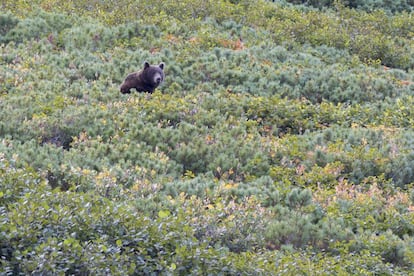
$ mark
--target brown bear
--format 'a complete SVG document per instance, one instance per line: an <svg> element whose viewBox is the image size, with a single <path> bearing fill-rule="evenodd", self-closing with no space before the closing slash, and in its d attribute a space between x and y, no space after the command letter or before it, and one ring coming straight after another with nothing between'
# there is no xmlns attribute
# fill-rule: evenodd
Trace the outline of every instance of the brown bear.
<svg viewBox="0 0 414 276"><path fill-rule="evenodd" d="M125 94L126 93L131 93L130 89L135 88L139 92L146 92L153 93L155 89L163 82L164 78L164 63L159 63L161 64L155 66L151 65L147 62L144 63L144 68L140 71L129 74L121 85L120 88L121 93Z"/></svg>

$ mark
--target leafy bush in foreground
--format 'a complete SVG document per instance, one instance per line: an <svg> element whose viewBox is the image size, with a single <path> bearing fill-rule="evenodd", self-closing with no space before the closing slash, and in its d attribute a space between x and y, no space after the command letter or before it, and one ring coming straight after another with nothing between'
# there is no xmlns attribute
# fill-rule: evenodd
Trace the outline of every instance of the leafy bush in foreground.
<svg viewBox="0 0 414 276"><path fill-rule="evenodd" d="M1 194L2 202L0 208L1 232L1 273L93 273L135 274L168 273L180 274L219 273L256 273L306 272L315 271L324 272L373 273L377 271L390 274L412 268L412 240L410 231L396 235L399 228L388 228L388 219L399 215L406 220L414 220L407 208L412 206L403 192L391 196L384 194L374 185L368 192L358 191L357 187L342 183L333 196L321 191L314 195L308 190L292 189L278 205L269 210L264 209L252 198L239 203L218 196L217 192L224 194L229 187L223 186L208 196L210 200L194 196L187 198L184 193L175 198L152 195L153 206L139 204L146 200L125 190L121 199L110 199L91 193L51 190L44 178L29 170L18 170L2 157L1 191L10 191ZM327 251L315 255L310 244ZM280 244L284 245L282 249L275 251L263 251L265 247L273 249ZM346 255L348 261L339 266L337 260ZM330 236L318 235L318 231L331 232ZM307 226L294 230L306 220ZM367 215L371 217L370 225L365 224ZM279 265L269 265L270 260L276 261ZM310 257L314 262L300 262ZM351 227L360 224L353 234ZM266 240L262 239L263 231L267 231ZM14 181L26 177L29 181ZM305 248L299 251L295 250L297 246ZM365 256L368 249L372 257ZM348 206L344 201L353 201ZM290 224L282 225L291 220Z"/></svg>

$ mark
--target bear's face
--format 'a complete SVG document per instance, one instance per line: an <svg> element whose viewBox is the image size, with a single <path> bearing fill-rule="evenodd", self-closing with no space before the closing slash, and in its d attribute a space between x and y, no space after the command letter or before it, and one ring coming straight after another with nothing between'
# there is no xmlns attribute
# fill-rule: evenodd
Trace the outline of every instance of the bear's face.
<svg viewBox="0 0 414 276"><path fill-rule="evenodd" d="M129 74L121 85L120 90L122 94L130 93L132 88L134 88L139 92L146 92L153 93L156 88L163 82L164 78L164 63L160 63L159 65L151 65L145 61L143 69L137 72L131 73Z"/></svg>
<svg viewBox="0 0 414 276"><path fill-rule="evenodd" d="M142 71L143 78L145 82L149 84L155 88L157 87L163 82L164 78L164 70L163 72L164 67L164 63L161 63L157 66L150 65L147 61L146 63L145 61L144 68Z"/></svg>

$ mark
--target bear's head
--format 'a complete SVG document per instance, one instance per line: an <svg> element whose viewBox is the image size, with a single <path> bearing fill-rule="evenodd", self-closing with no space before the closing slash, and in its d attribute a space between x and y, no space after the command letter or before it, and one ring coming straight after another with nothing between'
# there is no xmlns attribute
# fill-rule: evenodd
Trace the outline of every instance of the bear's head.
<svg viewBox="0 0 414 276"><path fill-rule="evenodd" d="M155 88L157 87L163 82L164 78L164 70L163 72L164 67L164 63L160 63L159 65L151 65L147 62L144 63L144 68L142 71L142 75L145 82L149 84L153 87Z"/></svg>

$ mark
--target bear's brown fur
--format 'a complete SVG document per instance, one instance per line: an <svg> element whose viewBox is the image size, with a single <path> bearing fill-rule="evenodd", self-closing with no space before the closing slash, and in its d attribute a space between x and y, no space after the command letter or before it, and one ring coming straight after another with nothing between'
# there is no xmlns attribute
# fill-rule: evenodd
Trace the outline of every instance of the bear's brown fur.
<svg viewBox="0 0 414 276"><path fill-rule="evenodd" d="M144 68L140 71L129 74L121 85L120 88L121 93L125 94L126 93L131 93L130 89L135 88L139 92L146 92L153 93L156 88L163 82L164 78L164 63L160 63L159 65L151 65L147 62L144 63Z"/></svg>

